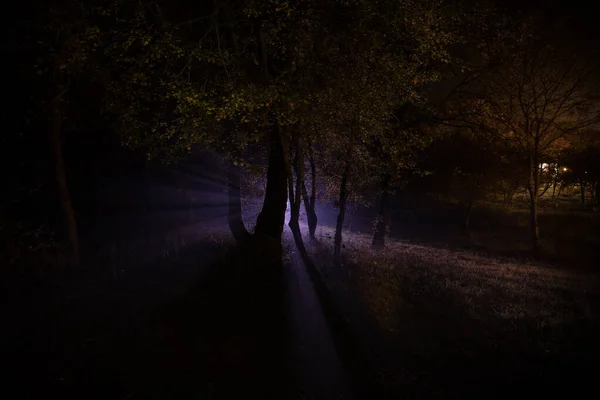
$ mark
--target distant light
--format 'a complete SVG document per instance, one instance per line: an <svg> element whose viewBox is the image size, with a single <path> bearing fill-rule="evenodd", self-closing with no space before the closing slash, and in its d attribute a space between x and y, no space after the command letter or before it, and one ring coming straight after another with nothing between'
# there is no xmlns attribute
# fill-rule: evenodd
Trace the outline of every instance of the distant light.
<svg viewBox="0 0 600 400"><path fill-rule="evenodd" d="M568 168L564 167L563 170L564 172L568 171Z"/></svg>

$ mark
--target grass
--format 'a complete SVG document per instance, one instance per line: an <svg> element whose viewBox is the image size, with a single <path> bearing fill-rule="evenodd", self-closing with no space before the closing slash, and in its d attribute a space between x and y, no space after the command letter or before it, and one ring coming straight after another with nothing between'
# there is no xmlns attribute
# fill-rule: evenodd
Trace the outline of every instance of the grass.
<svg viewBox="0 0 600 400"><path fill-rule="evenodd" d="M425 243L440 247L449 247L470 249L502 257L518 257L526 262L531 253L531 246L529 226L529 211L526 205L518 204L511 208L506 208L497 203L489 201L476 203L471 214L468 236L464 231L465 205L447 199L423 196L412 198L408 195L403 204L399 203L393 213L392 237L417 243ZM574 207L570 204L561 204L560 208L542 207L539 212L539 229L542 242L542 251L539 257L546 262L562 268L596 270L600 260L597 249L600 244L600 214Z"/></svg>
<svg viewBox="0 0 600 400"><path fill-rule="evenodd" d="M268 277L247 265L228 232L218 231L186 236L157 236L154 246L140 247L131 244L115 255L118 260L118 273L114 276L111 268L104 272L91 268L71 275L34 277L22 275L6 277L0 281L0 295L8 301L0 303L4 323L0 341L7 388L19 388L18 398L40 398L54 395L64 398L121 399L178 398L237 398L248 392L267 398L275 398L268 391L281 392L284 383L282 366L284 328L277 274L269 273ZM138 259L150 260L143 264L135 264Z"/></svg>
<svg viewBox="0 0 600 400"><path fill-rule="evenodd" d="M285 369L285 317L281 315L281 294L271 273L249 264L235 247L227 230L193 225L131 237L108 249L99 248L98 261L111 267L100 277L93 267L72 279L63 275L54 280L42 274L36 282L1 281L4 301L6 358L10 363L13 384L38 383L32 390L62 394L82 383L91 389L73 391L92 398L184 398L191 393L200 397L228 398L268 390L281 394L289 378ZM307 242L309 252L324 278L329 296L345 322L337 325L352 331L348 343L359 347L369 371L356 366L352 381L375 380L379 390L372 398L411 398L496 397L517 392L553 393L565 388L572 394L593 382L596 360L600 354L597 338L600 331L600 279L598 273L579 271L576 263L567 269L519 258L493 257L474 250L454 250L390 240L385 251L372 251L369 236L344 233L344 264L339 269L330 265L334 230L320 226L318 243ZM556 233L564 225L582 222L579 232L591 229L589 215L574 220L570 213L554 225ZM480 216L473 221L475 232L485 232L485 220ZM293 250L284 256L285 265L297 258ZM519 224L509 212L499 219ZM295 248L291 240L286 247Z"/></svg>
<svg viewBox="0 0 600 400"><path fill-rule="evenodd" d="M595 337L600 331L600 281L598 273L570 271L538 263L505 259L501 260L466 250L461 251L390 241L384 251L370 249L370 236L345 234L345 263L338 271L326 260L330 259L333 231L323 226L319 232L320 244L310 246L311 255L320 261L321 270L332 292L339 300L340 308L358 329L363 329L362 339L370 346L385 346L375 359L373 368L380 368L391 397L402 394L411 397L451 397L478 393L497 386L501 387L485 395L493 397L516 384L533 391L549 391L564 389L588 371L588 363L600 355ZM364 307L364 313L357 312L357 305L344 305L352 295L359 298ZM368 331L363 328L374 320ZM581 389L580 384L570 390Z"/></svg>

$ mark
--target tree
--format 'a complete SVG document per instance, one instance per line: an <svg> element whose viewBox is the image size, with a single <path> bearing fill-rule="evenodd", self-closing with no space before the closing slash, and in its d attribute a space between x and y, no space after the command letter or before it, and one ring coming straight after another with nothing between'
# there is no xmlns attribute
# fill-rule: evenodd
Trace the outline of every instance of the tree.
<svg viewBox="0 0 600 400"><path fill-rule="evenodd" d="M94 26L90 25L86 15L88 8L86 4L78 4L74 2L63 1L54 5L48 10L46 5L34 4L30 11L34 17L29 36L24 39L26 49L31 51L36 60L32 68L31 63L27 68L31 78L38 84L34 95L41 106L37 117L45 120L48 134L49 151L52 155L53 167L59 202L63 215L67 246L67 258L70 265L78 265L80 260L79 238L77 220L70 193L67 169L63 153L65 122L69 116L75 114L77 105L68 101L72 94L72 87L79 77L87 71L87 53L97 45L98 31Z"/></svg>
<svg viewBox="0 0 600 400"><path fill-rule="evenodd" d="M418 157L422 151L430 142L433 137L418 115L420 111L413 105L405 104L393 113L389 128L380 135L374 138L369 149L372 154L372 159L374 164L375 184L379 193L379 208L377 216L373 224L374 228L372 247L380 248L385 246L385 239L391 228L393 195L396 190L400 190L411 177L422 173L417 164Z"/></svg>
<svg viewBox="0 0 600 400"><path fill-rule="evenodd" d="M589 204L594 210L598 207L600 199L600 165L599 161L600 151L600 136L597 131L592 130L588 130L571 138L572 146L563 158L563 167L560 173L561 181L579 186L581 195L581 207L585 208L586 188L589 193Z"/></svg>
<svg viewBox="0 0 600 400"><path fill-rule="evenodd" d="M564 138L600 123L600 117L598 81L594 75L593 60L565 51L557 45L552 45L528 25L523 25L512 38L506 39L486 54L489 60L489 69L479 72L475 85L463 92L470 99L467 103L472 110L465 111L461 118L464 122L508 143L522 152L527 157L528 169L527 188L529 195L531 241L535 252L541 248L538 220L540 189L541 165L564 145Z"/></svg>
<svg viewBox="0 0 600 400"><path fill-rule="evenodd" d="M295 163L300 173L305 146L327 152L338 148L344 156L341 169L347 191L353 166L363 153L365 138L385 129L391 111L397 104L419 100L418 89L437 79L436 69L428 66L447 61L446 47L453 39L447 28L454 18L438 1L376 1L293 2L281 0L260 0L249 2L234 0L216 0L211 3L175 5L147 1L136 2L118 1L91 8L86 19L96 36L94 42L82 44L78 49L89 68L87 73L104 86L105 114L118 130L124 145L144 151L148 157L170 161L188 153L193 146L212 149L235 164L242 165L246 143L256 143L268 154L267 183L263 208L257 220L254 237L272 244L280 250L286 203L295 186L294 200L309 197L308 208L314 210L314 188L310 197L301 195L304 185L303 174L297 173L297 185L290 184ZM239 177L235 167L229 173L230 215L229 223L236 238L245 241L249 236L241 219ZM296 148L294 164L289 149Z"/></svg>

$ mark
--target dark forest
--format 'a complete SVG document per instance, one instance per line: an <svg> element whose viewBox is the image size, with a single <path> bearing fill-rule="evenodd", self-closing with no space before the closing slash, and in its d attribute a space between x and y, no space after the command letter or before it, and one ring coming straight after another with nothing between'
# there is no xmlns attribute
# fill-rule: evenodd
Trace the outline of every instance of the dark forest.
<svg viewBox="0 0 600 400"><path fill-rule="evenodd" d="M508 396L580 396L595 393L600 350L600 7L586 1L404 0L22 0L5 16L5 127L0 138L0 157L3 188L0 200L0 286L2 385L6 398L149 399L397 399L504 398Z"/></svg>

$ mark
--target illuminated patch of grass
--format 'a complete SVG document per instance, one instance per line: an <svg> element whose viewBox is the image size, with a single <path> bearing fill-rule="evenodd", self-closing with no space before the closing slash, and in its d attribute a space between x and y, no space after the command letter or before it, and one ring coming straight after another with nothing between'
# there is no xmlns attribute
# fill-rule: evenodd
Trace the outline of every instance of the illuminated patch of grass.
<svg viewBox="0 0 600 400"><path fill-rule="evenodd" d="M374 332L369 340L375 343L383 337L395 344L388 354L393 363L400 360L386 379L389 385L405 390L415 382L420 397L434 380L437 384L455 373L482 374L481 383L490 374L510 374L511 368L542 376L546 373L526 365L534 359L550 360L548 365L562 365L565 359L574 360L586 358L594 350L589 347L600 327L600 277L598 273L563 270L538 263L496 259L473 252L423 246L389 240L385 249L372 249L370 236L344 233L343 267L337 268L330 262L333 243L333 230L321 227L319 233L319 244L310 246L312 256L321 260L321 269L332 291L339 293L354 291L378 325L379 333ZM460 382L446 384L459 390ZM504 367L496 372L495 362ZM350 319L353 312L349 307L346 311Z"/></svg>

